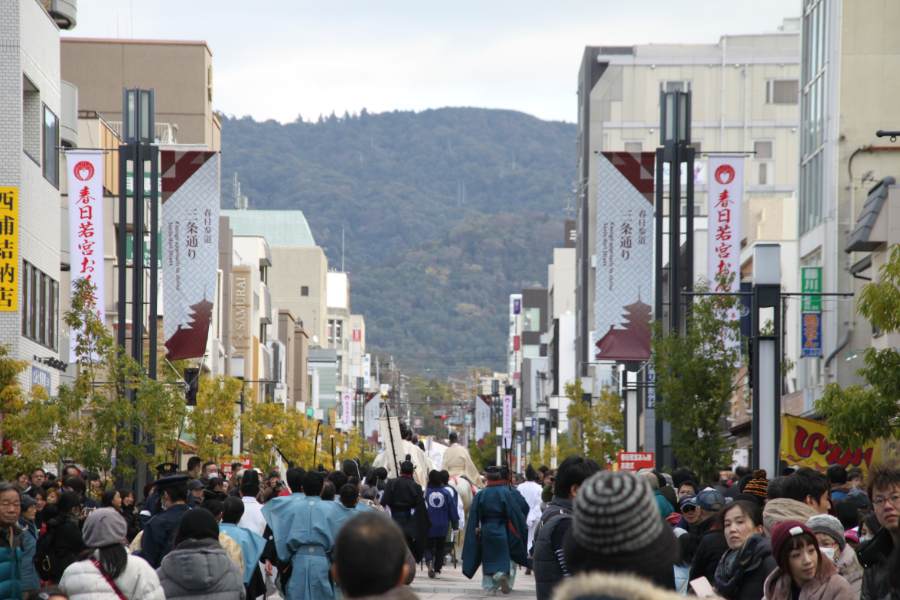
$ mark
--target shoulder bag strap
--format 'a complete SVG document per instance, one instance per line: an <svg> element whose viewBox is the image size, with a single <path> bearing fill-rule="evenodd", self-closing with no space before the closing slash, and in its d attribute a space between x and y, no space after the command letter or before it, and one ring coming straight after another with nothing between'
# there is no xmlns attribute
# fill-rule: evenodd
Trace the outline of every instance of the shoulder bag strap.
<svg viewBox="0 0 900 600"><path fill-rule="evenodd" d="M98 560L91 558L91 562L97 569L120 600L128 600L110 575L107 573Z"/></svg>

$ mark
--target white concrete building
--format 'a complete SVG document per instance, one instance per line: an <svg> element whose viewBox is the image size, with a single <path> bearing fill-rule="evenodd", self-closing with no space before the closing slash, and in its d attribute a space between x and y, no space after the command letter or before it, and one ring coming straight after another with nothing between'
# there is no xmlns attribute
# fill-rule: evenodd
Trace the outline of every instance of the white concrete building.
<svg viewBox="0 0 900 600"><path fill-rule="evenodd" d="M848 253L848 237L860 216L869 191L884 178L900 174L900 156L896 145L875 136L877 129L897 129L900 122L900 84L896 75L900 66L900 43L892 31L900 21L900 4L889 0L806 0L802 3L803 25L799 175L799 242L800 266L821 266L823 292L856 292L865 281L858 281L854 276L871 277L876 274L858 265L868 254L863 251ZM855 310L855 299L824 298L822 309L822 357L798 359L797 378L802 398L797 401L797 411L810 411L828 383L851 384L860 383L856 372L862 365L862 351L874 343L870 323Z"/></svg>
<svg viewBox="0 0 900 600"><path fill-rule="evenodd" d="M61 216L60 182L62 178L60 144L77 145L77 89L60 81L60 28L74 27L76 13L74 3L54 3L52 15L38 0L8 0L0 3L0 193L6 207L15 206L17 214L6 212L3 222L3 272L0 281L0 343L7 347L12 357L26 361L28 365L20 380L26 393L35 385L41 385L52 395L56 394L67 359L67 348L60 348Z"/></svg>

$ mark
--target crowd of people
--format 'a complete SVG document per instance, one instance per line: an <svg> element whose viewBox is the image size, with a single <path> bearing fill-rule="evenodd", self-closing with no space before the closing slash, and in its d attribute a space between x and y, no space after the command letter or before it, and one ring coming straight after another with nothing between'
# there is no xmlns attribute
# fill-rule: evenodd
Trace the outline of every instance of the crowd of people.
<svg viewBox="0 0 900 600"><path fill-rule="evenodd" d="M490 593L509 594L518 577L534 577L537 599L711 597L746 600L900 600L900 467L877 465L866 473L834 465L825 474L809 469L789 470L770 480L764 471L723 473L717 482L701 482L689 470L625 472L606 470L588 458L571 455L555 469L529 467L517 474L502 464L479 470L453 435L440 471L411 452L367 466L347 459L329 471L320 466L264 473L235 464L229 477L221 475L217 464L193 456L182 473L174 464L159 465L159 476L137 503L133 492L109 487L97 476L67 464L58 478L40 468L0 485L0 598L147 600L192 598L231 599L282 597L292 600L352 598L412 600L417 597L409 586L420 567L431 578L441 577L449 559Z"/></svg>

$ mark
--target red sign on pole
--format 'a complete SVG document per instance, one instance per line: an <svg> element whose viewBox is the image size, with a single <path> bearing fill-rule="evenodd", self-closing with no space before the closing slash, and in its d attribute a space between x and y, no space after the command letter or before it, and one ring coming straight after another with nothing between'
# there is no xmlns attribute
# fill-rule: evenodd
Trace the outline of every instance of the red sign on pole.
<svg viewBox="0 0 900 600"><path fill-rule="evenodd" d="M647 468L653 469L656 465L654 452L619 452L617 456L618 470L623 471L638 471Z"/></svg>

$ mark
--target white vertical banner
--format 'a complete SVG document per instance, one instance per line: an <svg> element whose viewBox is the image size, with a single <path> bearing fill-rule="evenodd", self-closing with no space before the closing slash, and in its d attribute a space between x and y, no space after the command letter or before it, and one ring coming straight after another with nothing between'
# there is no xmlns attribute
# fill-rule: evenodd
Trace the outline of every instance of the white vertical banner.
<svg viewBox="0 0 900 600"><path fill-rule="evenodd" d="M723 155L709 155L708 160L708 265L707 274L711 291L728 292L738 292L740 287L740 256L742 232L742 215L744 172L744 160L743 156ZM723 278L727 279L733 274L730 285L720 282Z"/></svg>
<svg viewBox="0 0 900 600"><path fill-rule="evenodd" d="M104 166L103 152L94 150L72 150L66 152L68 183L70 254L70 268L72 286L80 279L88 279L95 287L94 297L96 313L101 321L105 320L104 241L103 196ZM76 348L78 332L71 332L69 362L77 362Z"/></svg>
<svg viewBox="0 0 900 600"><path fill-rule="evenodd" d="M502 432L503 442L503 447L507 449L512 448L512 395L505 395L503 398L503 425Z"/></svg>
<svg viewBox="0 0 900 600"><path fill-rule="evenodd" d="M489 403L476 396L475 401L475 441L478 442L485 438L484 437L490 433L491 425L491 407Z"/></svg>
<svg viewBox="0 0 900 600"><path fill-rule="evenodd" d="M379 423L381 403L381 397L377 392L372 398L365 402L363 418L364 436L370 440L374 439L378 434L379 430Z"/></svg>
<svg viewBox="0 0 900 600"><path fill-rule="evenodd" d="M353 428L353 394L349 391L344 391L342 394L342 412L341 427L345 432Z"/></svg>

